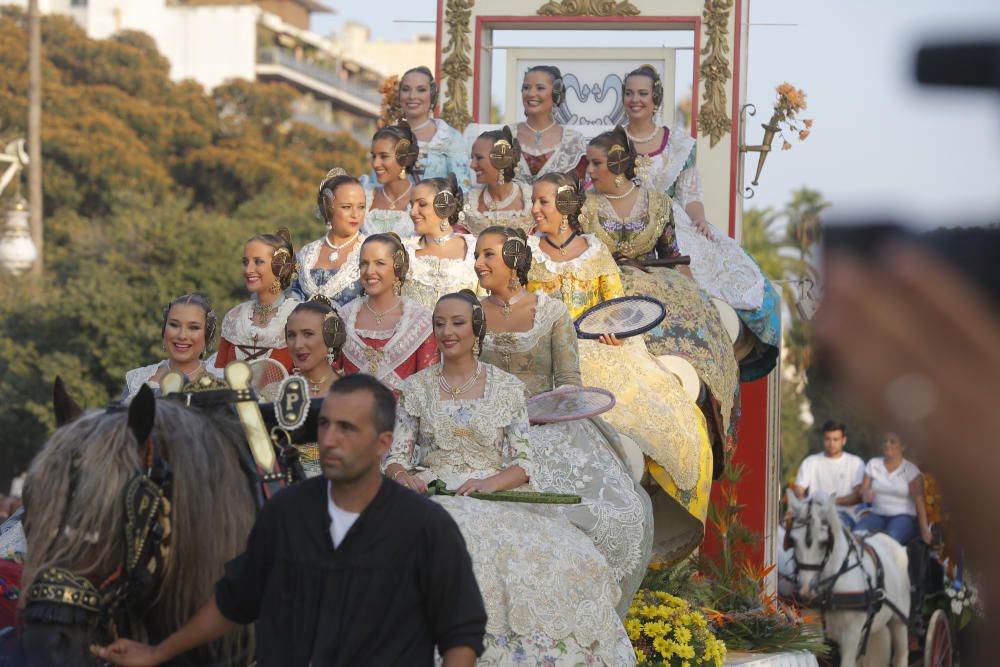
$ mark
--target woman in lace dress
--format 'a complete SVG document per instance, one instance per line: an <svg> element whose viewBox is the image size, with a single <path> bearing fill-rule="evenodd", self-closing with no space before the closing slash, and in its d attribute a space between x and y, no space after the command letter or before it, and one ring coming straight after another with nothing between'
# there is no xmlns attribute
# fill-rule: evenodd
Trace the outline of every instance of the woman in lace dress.
<svg viewBox="0 0 1000 667"><path fill-rule="evenodd" d="M412 176L417 157L417 141L406 122L379 129L373 136L370 155L371 164L378 186L365 188L365 193L368 210L362 230L367 235L392 232L404 238L414 235L413 225L407 210L414 182Z"/></svg>
<svg viewBox="0 0 1000 667"><path fill-rule="evenodd" d="M555 109L564 102L565 90L561 73L558 67L543 65L530 67L526 72L521 91L526 120L517 125L517 135L522 151L517 178L530 184L538 177L550 172L564 172L574 168L582 178L586 165L586 141L580 133L560 125L555 118Z"/></svg>
<svg viewBox="0 0 1000 667"><path fill-rule="evenodd" d="M388 234L378 234L367 238L362 247L360 259L360 274L366 295L351 302L340 311L347 328L347 338L343 351L343 369L346 375L361 372L371 374L395 392L399 392L405 379L414 373L437 363L439 358L432 328L430 312L411 299L400 295L409 267L408 256L399 238Z"/></svg>
<svg viewBox="0 0 1000 667"><path fill-rule="evenodd" d="M634 483L616 452L622 450L616 431L600 418L531 427L531 440L535 469L533 485L540 490L575 493L584 497L584 504L560 508L572 522L589 535L608 561L623 591L617 607L623 615L646 570L651 550L652 531L651 508L646 493ZM581 385L575 331L567 310L561 301L525 291L532 256L521 231L496 227L485 230L478 239L476 268L482 286L491 293L482 303L488 325L483 354L484 360L517 376L526 386L529 397L566 385Z"/></svg>
<svg viewBox="0 0 1000 667"><path fill-rule="evenodd" d="M149 384L152 389L158 390L160 381L165 374L171 371L181 372L191 381L195 381L208 370L204 360L214 339L217 326L217 317L207 299L198 292L181 296L171 301L164 310L161 325L162 347L168 358L157 363L128 371L125 376L125 387L120 400L127 403L136 394L143 384Z"/></svg>
<svg viewBox="0 0 1000 667"><path fill-rule="evenodd" d="M590 540L550 506L475 500L475 493L518 488L533 479L535 471L522 383L513 376L476 358L485 332L485 318L475 295L468 292L444 296L433 311L434 331L441 350L442 364L416 373L405 381L398 405L394 441L384 465L385 475L418 492L425 492L428 482L438 478L459 493L454 497L433 496L455 519L467 543L488 616L485 650L477 665L537 664L574 666L579 664L632 665L636 661L614 608L620 592L606 561Z"/></svg>
<svg viewBox="0 0 1000 667"><path fill-rule="evenodd" d="M414 300L426 309L431 310L441 296L463 289L478 290L478 282L474 268L475 238L468 234L459 234L454 229L465 217L463 210L463 193L453 175L447 179L440 178L428 179L414 187L411 202L410 215L418 236L404 239L404 246L409 254L410 264L408 275L402 289L402 295Z"/></svg>
<svg viewBox="0 0 1000 667"><path fill-rule="evenodd" d="M302 300L307 300L317 295L321 295L333 303L344 304L360 295L360 285L357 270L358 251L364 238L360 228L365 219L366 201L364 190L357 179L348 175L342 169L336 168L329 172L321 184L317 196L317 207L327 226L327 233L321 238L303 246L298 253L299 274L292 291Z"/></svg>
<svg viewBox="0 0 1000 667"><path fill-rule="evenodd" d="M695 140L684 128L658 127L654 118L663 102L663 87L658 73L652 66L644 65L626 75L623 87L623 99L628 120L627 133L637 150L636 171L646 189L667 193L671 198L679 252L691 256L690 270L694 278L709 295L723 300L735 309L748 330L747 334L753 339L747 357L741 360L742 381L749 381L766 375L775 365L780 345L780 300L774 287L763 275L758 265L735 240L714 230L706 221L701 179L695 160Z"/></svg>
<svg viewBox="0 0 1000 667"><path fill-rule="evenodd" d="M681 270L658 266L645 266L646 261L678 256L673 230L671 200L666 194L648 190L633 183L636 154L621 127L592 139L588 148L589 174L594 184L594 192L588 195L580 214L581 229L600 238L619 264L624 291L628 295L648 295L662 302L668 311L664 322L644 335L647 347L654 356L675 355L687 360L696 370L707 390L707 399L703 404L713 448L714 472L718 473L724 464L724 451L738 416L738 369L732 343L723 326L720 315L705 292Z"/></svg>
<svg viewBox="0 0 1000 667"><path fill-rule="evenodd" d="M702 540L712 481L712 454L704 417L693 400L684 392L677 378L650 355L641 336L621 340L606 334L599 340L578 340L582 384L604 388L616 396L616 406L602 417L623 435L633 439L648 458L652 478L668 493L653 495L653 502L680 505L668 514L675 520L655 523L654 550L660 560L672 563L689 554ZM584 198L576 173L547 174L534 183L533 195L535 222L539 235L527 239L532 252L532 264L528 276L528 291L544 293L563 302L574 319L595 304L625 295L618 268L608 249L592 234L580 234L578 217Z"/></svg>
<svg viewBox="0 0 1000 667"><path fill-rule="evenodd" d="M419 143L419 154L414 173L417 182L431 178L444 178L453 173L461 185L467 188L470 182L468 157L464 141L460 132L441 119L432 116L437 103L439 88L429 68L420 65L405 72L399 83L399 101L407 121Z"/></svg>
<svg viewBox="0 0 1000 667"><path fill-rule="evenodd" d="M285 324L289 314L300 301L289 289L295 274L295 257L288 229L281 228L274 234L262 234L251 237L245 245L242 262L245 288L252 294L250 299L232 308L224 317L219 348L215 363L217 368L223 368L230 362L237 359L249 362L270 358L280 363L290 372L293 365L285 340Z"/></svg>
<svg viewBox="0 0 1000 667"><path fill-rule="evenodd" d="M472 234L477 235L488 227L497 225L515 228L529 233L534 224L531 215L531 189L515 180L516 168L520 158L520 145L507 126L501 129L481 133L473 145L471 155L471 166L477 181L482 187L470 190L465 208L466 212L465 226Z"/></svg>

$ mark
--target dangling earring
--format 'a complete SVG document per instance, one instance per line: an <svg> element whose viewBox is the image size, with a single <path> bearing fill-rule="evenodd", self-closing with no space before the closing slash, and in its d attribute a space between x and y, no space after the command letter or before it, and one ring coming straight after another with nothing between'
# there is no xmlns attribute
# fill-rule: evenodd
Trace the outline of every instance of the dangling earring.
<svg viewBox="0 0 1000 667"><path fill-rule="evenodd" d="M450 223L448 220L442 220L439 226L440 231L445 232L449 231Z"/></svg>
<svg viewBox="0 0 1000 667"><path fill-rule="evenodd" d="M326 357L329 365L333 366L332 365L335 360L335 353L333 348L329 346Z"/></svg>
<svg viewBox="0 0 1000 667"><path fill-rule="evenodd" d="M272 283L269 289L270 293L276 294L281 291L281 283L279 279L275 278Z"/></svg>
<svg viewBox="0 0 1000 667"><path fill-rule="evenodd" d="M561 223L559 227L559 233L561 234L566 232L568 228L568 215L564 214Z"/></svg>
<svg viewBox="0 0 1000 667"><path fill-rule="evenodd" d="M625 180L622 174L620 174L616 176L615 181L615 185L620 188L624 183Z"/></svg>
<svg viewBox="0 0 1000 667"><path fill-rule="evenodd" d="M406 180L407 176L406 170L404 168L400 173L398 178L400 179L398 180Z"/></svg>
<svg viewBox="0 0 1000 667"><path fill-rule="evenodd" d="M505 182L505 178L504 173L501 169L498 176L497 183L499 185L503 185Z"/></svg>
<svg viewBox="0 0 1000 667"><path fill-rule="evenodd" d="M508 286L509 290L513 293L518 292L521 286L520 281L516 275L512 275L508 282Z"/></svg>
<svg viewBox="0 0 1000 667"><path fill-rule="evenodd" d="M398 276L394 278L393 287L393 291L396 296L401 296L401 287L402 283Z"/></svg>
<svg viewBox="0 0 1000 667"><path fill-rule="evenodd" d="M472 349L474 356L478 357L480 354L480 343L478 338L474 340L473 348Z"/></svg>

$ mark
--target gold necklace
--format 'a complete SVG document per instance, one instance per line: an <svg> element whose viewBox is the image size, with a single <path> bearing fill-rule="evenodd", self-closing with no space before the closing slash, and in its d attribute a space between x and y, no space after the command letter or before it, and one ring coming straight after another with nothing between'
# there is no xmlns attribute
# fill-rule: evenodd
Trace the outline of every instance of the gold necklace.
<svg viewBox="0 0 1000 667"><path fill-rule="evenodd" d="M457 388L453 388L448 382L443 373L443 361L438 370L439 384L444 392L452 396L453 399L457 399L458 396L467 392L476 383L480 376L482 371L482 363L477 361L476 370L469 379Z"/></svg>
<svg viewBox="0 0 1000 667"><path fill-rule="evenodd" d="M522 287L518 293L514 295L506 302L492 294L488 295L488 300L501 307L502 314L505 320L509 319L512 309L511 307L526 296L529 293Z"/></svg>
<svg viewBox="0 0 1000 667"><path fill-rule="evenodd" d="M269 315L277 310L278 305L274 304L266 304L258 301L253 304L253 309L254 315L259 316L260 321L263 323L268 319Z"/></svg>
<svg viewBox="0 0 1000 667"><path fill-rule="evenodd" d="M320 379L315 381L311 379L304 373L301 374L308 381L310 395L314 395L318 393L322 385L334 375L335 371L331 369L330 372Z"/></svg>
<svg viewBox="0 0 1000 667"><path fill-rule="evenodd" d="M376 324L380 326L383 322L384 316L397 308L401 304L401 300L397 298L395 304L389 308L383 311L377 311L372 308L369 303L367 295L364 300L364 304L367 310L374 316Z"/></svg>

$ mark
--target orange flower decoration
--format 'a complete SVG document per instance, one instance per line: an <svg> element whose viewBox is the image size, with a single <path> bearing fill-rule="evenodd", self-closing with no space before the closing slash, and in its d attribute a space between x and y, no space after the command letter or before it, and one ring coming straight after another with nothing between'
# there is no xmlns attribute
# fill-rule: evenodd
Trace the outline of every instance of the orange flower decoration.
<svg viewBox="0 0 1000 667"><path fill-rule="evenodd" d="M810 130L801 130L799 133L799 138L802 142L803 141L808 138L810 134Z"/></svg>
<svg viewBox="0 0 1000 667"><path fill-rule="evenodd" d="M811 119L805 119L804 118L803 123L806 128L811 128L813 124L813 120Z"/></svg>
<svg viewBox="0 0 1000 667"><path fill-rule="evenodd" d="M792 144L788 143L790 142L785 141L782 146L782 150L789 150L792 148Z"/></svg>

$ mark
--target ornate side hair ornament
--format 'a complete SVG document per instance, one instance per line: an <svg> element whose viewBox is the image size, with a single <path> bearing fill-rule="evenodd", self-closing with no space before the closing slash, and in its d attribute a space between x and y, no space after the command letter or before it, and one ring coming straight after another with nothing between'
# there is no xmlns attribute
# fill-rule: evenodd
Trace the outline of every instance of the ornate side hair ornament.
<svg viewBox="0 0 1000 667"><path fill-rule="evenodd" d="M489 157L491 165L499 171L498 184L503 184L507 178L506 171L512 172L520 161L521 151L519 143L507 125L501 130L503 137L494 141L491 147Z"/></svg>
<svg viewBox="0 0 1000 667"><path fill-rule="evenodd" d="M414 139L403 137L397 141L394 150L394 156L396 160L403 168L400 178L405 178L408 171L416 164L419 154L419 147ZM401 121L397 124L403 131L403 133L412 137L412 131L406 121Z"/></svg>

